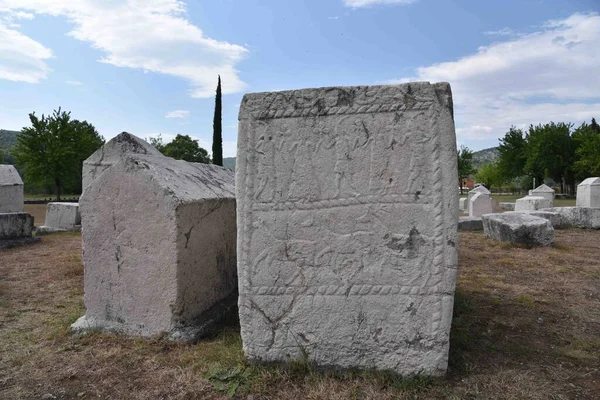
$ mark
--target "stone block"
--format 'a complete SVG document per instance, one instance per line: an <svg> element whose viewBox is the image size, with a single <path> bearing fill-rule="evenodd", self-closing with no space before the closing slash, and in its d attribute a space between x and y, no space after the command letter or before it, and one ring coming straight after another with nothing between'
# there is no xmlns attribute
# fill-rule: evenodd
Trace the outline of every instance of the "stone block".
<svg viewBox="0 0 600 400"><path fill-rule="evenodd" d="M469 191L466 203L466 207L465 212L470 213L470 206L471 200L474 195L478 193L482 193L486 195L491 196L491 192L484 186L480 185Z"/></svg>
<svg viewBox="0 0 600 400"><path fill-rule="evenodd" d="M570 228L575 226L572 221L565 213L549 211L545 210L539 210L535 211L526 212L531 215L547 219L550 222L554 229L565 229Z"/></svg>
<svg viewBox="0 0 600 400"><path fill-rule="evenodd" d="M515 207L515 203L509 202L500 202L499 205L500 208L504 210L510 211L514 211Z"/></svg>
<svg viewBox="0 0 600 400"><path fill-rule="evenodd" d="M51 202L47 204L45 222L45 226L38 228L38 231L43 231L46 227L50 231L73 230L79 230L81 226L81 219L79 211L79 203L59 202Z"/></svg>
<svg viewBox="0 0 600 400"><path fill-rule="evenodd" d="M24 204L23 185L23 181L14 166L10 165L0 165L0 213L22 213Z"/></svg>
<svg viewBox="0 0 600 400"><path fill-rule="evenodd" d="M148 336L167 332L171 338L193 341L215 330L211 328L227 315L218 315L232 299L235 305L237 284L236 259L235 181L233 172L214 165L190 163L169 158L140 155L129 155L106 170L87 187L80 199L83 249L85 315L71 327L75 331L99 328L133 335Z"/></svg>
<svg viewBox="0 0 600 400"><path fill-rule="evenodd" d="M554 230L550 222L546 219L525 213L513 212L488 214L482 216L483 226L486 236L492 239L528 247L535 247L550 246L554 241Z"/></svg>
<svg viewBox="0 0 600 400"><path fill-rule="evenodd" d="M550 206L551 207L552 207L555 196L555 191L551 188L548 186L544 184L543 184L530 191L530 195L533 196L539 197L543 197L549 202Z"/></svg>
<svg viewBox="0 0 600 400"><path fill-rule="evenodd" d="M581 207L585 207L600 208L600 177L592 177L586 179L578 185L577 189L576 206Z"/></svg>
<svg viewBox="0 0 600 400"><path fill-rule="evenodd" d="M491 213L493 212L493 204L492 200L489 195L482 192L477 192L470 198L469 207L469 217L479 217L484 214Z"/></svg>
<svg viewBox="0 0 600 400"><path fill-rule="evenodd" d="M84 161L82 173L82 186L84 189L103 172L126 156L133 154L143 154L152 156L165 157L156 148L144 140L127 132L123 132L109 141Z"/></svg>
<svg viewBox="0 0 600 400"><path fill-rule="evenodd" d="M464 211L467 210L467 204L468 198L460 198L459 201L459 209L460 211Z"/></svg>
<svg viewBox="0 0 600 400"><path fill-rule="evenodd" d="M457 263L457 235L458 207L456 147L450 86L446 83L432 84L423 82L392 86L337 87L245 95L241 105L236 173L238 208L238 269L240 289L239 310L244 352L251 361L286 362L305 359L323 367L360 368L390 370L402 375L442 375L446 371Z"/></svg>
<svg viewBox="0 0 600 400"><path fill-rule="evenodd" d="M552 202L545 198L546 197L532 196L529 195L522 198L516 200L515 207L514 211L519 212L534 211L546 208L550 208L552 206Z"/></svg>
<svg viewBox="0 0 600 400"><path fill-rule="evenodd" d="M474 217L460 216L458 224L458 230L463 231L474 231L483 230L483 225L481 217Z"/></svg>
<svg viewBox="0 0 600 400"><path fill-rule="evenodd" d="M558 213L561 217L563 227L572 227L588 229L600 229L600 208L582 207L554 207L540 211Z"/></svg>
<svg viewBox="0 0 600 400"><path fill-rule="evenodd" d="M33 216L27 213L22 212L18 213L0 213L0 240L24 238L32 236L34 221Z"/></svg>

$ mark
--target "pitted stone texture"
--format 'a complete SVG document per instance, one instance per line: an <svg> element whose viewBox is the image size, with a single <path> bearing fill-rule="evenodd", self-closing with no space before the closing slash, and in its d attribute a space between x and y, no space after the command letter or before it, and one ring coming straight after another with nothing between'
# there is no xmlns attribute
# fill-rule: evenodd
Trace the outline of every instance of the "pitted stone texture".
<svg viewBox="0 0 600 400"><path fill-rule="evenodd" d="M61 230L77 230L81 224L81 219L79 211L79 203L59 202L51 202L47 205L45 221L45 227Z"/></svg>
<svg viewBox="0 0 600 400"><path fill-rule="evenodd" d="M448 84L412 83L398 86L338 87L245 95L241 106L238 142L237 188L238 210L238 270L240 278L239 312L244 351L251 360L267 362L287 362L305 357L320 366L386 369L402 374L442 375L447 368L448 342L456 277L458 208L456 148L450 88Z"/></svg>
<svg viewBox="0 0 600 400"><path fill-rule="evenodd" d="M529 195L539 197L544 197L548 201L550 205L549 207L552 207L555 196L555 191L551 188L548 186L544 184L542 184L536 188L531 191Z"/></svg>
<svg viewBox="0 0 600 400"><path fill-rule="evenodd" d="M576 206L581 207L585 207L600 208L600 177L592 177L586 179L578 185L577 190L576 202Z"/></svg>
<svg viewBox="0 0 600 400"><path fill-rule="evenodd" d="M555 207L542 210L540 211L558 213L562 218L564 226L570 226L578 228L591 229L600 229L600 208L580 207Z"/></svg>
<svg viewBox="0 0 600 400"><path fill-rule="evenodd" d="M19 213L23 211L24 202L23 187L23 181L14 166L10 165L0 165L0 213Z"/></svg>
<svg viewBox="0 0 600 400"><path fill-rule="evenodd" d="M485 214L493 212L493 205L492 200L489 195L482 192L476 192L471 196L469 203L469 217L479 217Z"/></svg>
<svg viewBox="0 0 600 400"><path fill-rule="evenodd" d="M467 209L467 204L468 198L460 198L459 201L459 210L462 211L466 211Z"/></svg>
<svg viewBox="0 0 600 400"><path fill-rule="evenodd" d="M499 202L499 207L504 210L510 211L514 211L515 207L515 203L509 202Z"/></svg>
<svg viewBox="0 0 600 400"><path fill-rule="evenodd" d="M516 200L515 207L514 211L519 212L534 211L546 208L551 208L553 203L544 197L534 196L529 195L522 198Z"/></svg>
<svg viewBox="0 0 600 400"><path fill-rule="evenodd" d="M33 216L27 213L21 213L0 213L0 239L16 239L20 238L31 237L32 235L34 220Z"/></svg>
<svg viewBox="0 0 600 400"><path fill-rule="evenodd" d="M189 163L165 157L131 155L116 163L88 186L79 200L82 224L85 302L86 315L72 327L75 332L84 327L114 330L128 334L146 336L167 332L176 338L179 331L190 332L197 323L205 324L204 315L236 291L236 241L234 172L214 165Z"/></svg>
<svg viewBox="0 0 600 400"><path fill-rule="evenodd" d="M544 210L526 212L531 215L547 219L552 225L554 229L565 229L570 228L575 226L571 220L563 213L559 212L547 211L548 209Z"/></svg>
<svg viewBox="0 0 600 400"><path fill-rule="evenodd" d="M474 217L460 216L458 224L458 230L463 231L474 231L483 230L483 225L481 217Z"/></svg>
<svg viewBox="0 0 600 400"><path fill-rule="evenodd" d="M122 132L104 145L84 161L82 173L82 186L84 189L95 179L111 166L119 161L125 156L133 154L142 154L154 156L164 157L157 149L147 142L136 136L126 132Z"/></svg>
<svg viewBox="0 0 600 400"><path fill-rule="evenodd" d="M508 213L488 214L482 216L484 231L487 236L495 240L521 245L527 247L535 247L550 246L554 241L554 230L550 222L546 219L531 215L527 213L507 212Z"/></svg>
<svg viewBox="0 0 600 400"><path fill-rule="evenodd" d="M491 196L491 192L484 186L480 185L468 192L468 195L466 204L466 208L465 212L470 213L470 205L472 197L478 193L482 193L488 196L489 197Z"/></svg>

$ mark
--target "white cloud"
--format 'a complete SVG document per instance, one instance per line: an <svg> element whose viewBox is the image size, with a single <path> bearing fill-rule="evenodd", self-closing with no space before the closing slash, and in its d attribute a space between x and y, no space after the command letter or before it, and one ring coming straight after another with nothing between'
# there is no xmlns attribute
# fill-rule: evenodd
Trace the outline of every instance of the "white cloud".
<svg viewBox="0 0 600 400"><path fill-rule="evenodd" d="M598 115L600 107L600 53L597 48L600 41L600 14L574 14L565 19L547 22L536 32L523 34L479 48L476 53L456 60L418 68L415 77L396 79L389 83L401 83L415 80L436 82L445 81L450 82L453 92L458 140L490 140L503 136L511 126L526 127L531 124L559 121L578 123Z"/></svg>
<svg viewBox="0 0 600 400"><path fill-rule="evenodd" d="M357 8L366 7L374 5L393 4L404 4L404 5L413 3L417 0L343 0L345 6L353 8Z"/></svg>
<svg viewBox="0 0 600 400"><path fill-rule="evenodd" d="M6 0L0 0L0 10L15 15L20 12L27 12L66 17L74 26L68 35L76 39L87 42L105 54L100 61L111 65L164 74L187 80L190 84L190 96L195 97L213 97L216 86L217 74L221 74L224 94L241 91L246 86L239 77L235 66L249 51L244 47L206 37L200 28L196 27L186 18L185 5L181 0Z"/></svg>
<svg viewBox="0 0 600 400"><path fill-rule="evenodd" d="M165 116L165 118L188 118L190 114L191 113L187 110L175 110L168 112Z"/></svg>
<svg viewBox="0 0 600 400"><path fill-rule="evenodd" d="M514 35L514 32L509 28L506 27L496 31L488 31L484 32L485 35L492 36L509 36Z"/></svg>
<svg viewBox="0 0 600 400"><path fill-rule="evenodd" d="M82 82L75 80L68 80L66 81L65 82L65 83L70 85L77 86L82 86L83 84Z"/></svg>
<svg viewBox="0 0 600 400"><path fill-rule="evenodd" d="M39 43L22 34L13 28L14 24L10 24L9 19L0 20L0 79L18 82L37 83L46 78L51 71L45 60L52 58L52 51Z"/></svg>

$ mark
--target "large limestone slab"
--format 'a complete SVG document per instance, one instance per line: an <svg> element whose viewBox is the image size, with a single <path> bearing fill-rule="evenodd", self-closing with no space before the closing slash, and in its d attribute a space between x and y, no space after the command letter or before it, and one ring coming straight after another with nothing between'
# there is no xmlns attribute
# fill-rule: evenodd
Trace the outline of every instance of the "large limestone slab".
<svg viewBox="0 0 600 400"><path fill-rule="evenodd" d="M449 84L412 83L398 86L340 87L251 94L244 96L239 117L237 184L238 214L238 271L240 279L239 312L244 351L250 360L267 362L285 362L306 357L320 366L387 369L402 374L443 375L447 368L448 342L456 277L458 204L456 150L451 93Z"/></svg>
<svg viewBox="0 0 600 400"><path fill-rule="evenodd" d="M135 154L142 154L154 156L164 157L158 150L147 142L140 138L127 132L123 132L118 135L109 141L84 161L82 172L82 186L84 189L95 179L111 166L119 161L128 155Z"/></svg>
<svg viewBox="0 0 600 400"><path fill-rule="evenodd" d="M61 231L80 230L81 228L81 219L79 209L79 203L59 202L51 202L47 204L45 221L45 225L40 227L36 231L37 234Z"/></svg>
<svg viewBox="0 0 600 400"><path fill-rule="evenodd" d="M23 181L14 166L10 165L0 165L0 213L19 213L23 211L24 202L23 187Z"/></svg>
<svg viewBox="0 0 600 400"><path fill-rule="evenodd" d="M228 309L223 304L235 304L237 299L235 193L233 172L214 165L190 163L165 157L130 155L106 170L87 187L80 199L83 247L85 316L74 324L73 330L100 328L134 335L147 336L167 332L173 339L194 340L208 333Z"/></svg>
<svg viewBox="0 0 600 400"><path fill-rule="evenodd" d="M483 225L481 217L477 217L461 216L458 223L458 230L463 231L474 231L483 230Z"/></svg>
<svg viewBox="0 0 600 400"><path fill-rule="evenodd" d="M554 230L551 223L547 219L531 215L527 213L511 212L506 213L488 214L482 216L484 232L487 236L495 240L511 243L528 247L535 247L550 246L554 241Z"/></svg>
<svg viewBox="0 0 600 400"><path fill-rule="evenodd" d="M484 214L491 213L493 212L493 205L492 200L489 195L483 192L476 192L470 197L469 204L469 217L480 217Z"/></svg>
<svg viewBox="0 0 600 400"><path fill-rule="evenodd" d="M522 198L516 200L515 205L514 211L519 212L535 211L538 210L552 207L552 202L545 197L528 195Z"/></svg>
<svg viewBox="0 0 600 400"><path fill-rule="evenodd" d="M600 208L600 177L592 177L586 179L578 185L577 190L576 202L576 206L581 207L589 207Z"/></svg>
<svg viewBox="0 0 600 400"><path fill-rule="evenodd" d="M588 229L600 229L600 207L593 208L589 207L554 207L541 210L540 211L556 213L560 215L560 219L558 221L562 223L562 227L572 227Z"/></svg>

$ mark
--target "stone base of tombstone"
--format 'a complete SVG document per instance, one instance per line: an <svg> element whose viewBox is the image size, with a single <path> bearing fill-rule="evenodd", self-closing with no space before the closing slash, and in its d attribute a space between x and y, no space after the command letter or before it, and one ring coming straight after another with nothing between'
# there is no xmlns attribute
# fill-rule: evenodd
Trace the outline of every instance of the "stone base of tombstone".
<svg viewBox="0 0 600 400"><path fill-rule="evenodd" d="M461 231L478 231L483 230L483 225L481 217L473 217L462 216L459 217L458 230Z"/></svg>
<svg viewBox="0 0 600 400"><path fill-rule="evenodd" d="M552 202L545 197L537 196L526 196L516 200L514 211L519 212L530 211L534 211L538 210L552 207Z"/></svg>
<svg viewBox="0 0 600 400"><path fill-rule="evenodd" d="M525 213L509 212L511 213L487 214L482 216L484 232L489 238L500 241L520 245L526 247L537 247L550 246L554 241L554 230L551 223L546 219Z"/></svg>
<svg viewBox="0 0 600 400"><path fill-rule="evenodd" d="M507 202L500 202L499 205L500 208L504 210L510 211L514 211L515 209L515 203Z"/></svg>
<svg viewBox="0 0 600 400"><path fill-rule="evenodd" d="M32 236L34 220L33 216L27 213L0 213L0 249L10 248L39 241L39 238L33 238Z"/></svg>
<svg viewBox="0 0 600 400"><path fill-rule="evenodd" d="M555 213L559 214L561 223L565 227L571 227L589 229L600 229L600 207L554 207L552 208L547 208L539 211Z"/></svg>

